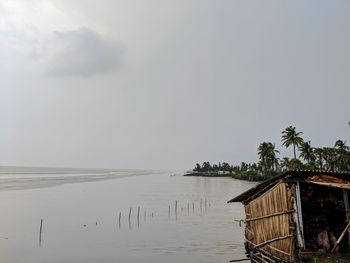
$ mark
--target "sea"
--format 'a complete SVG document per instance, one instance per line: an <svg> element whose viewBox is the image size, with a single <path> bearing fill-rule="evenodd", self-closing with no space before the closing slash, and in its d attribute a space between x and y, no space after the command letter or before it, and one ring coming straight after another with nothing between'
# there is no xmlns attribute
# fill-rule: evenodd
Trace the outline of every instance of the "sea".
<svg viewBox="0 0 350 263"><path fill-rule="evenodd" d="M162 263L199 262L203 263L228 262L233 259L245 258L244 247L244 226L241 221L244 217L244 209L241 203L226 203L232 198L255 185L255 183L237 180L227 177L185 177L182 172L174 171L125 169L121 170L91 169L32 168L26 167L0 167L0 263L60 263L64 262L85 263L122 262Z"/></svg>

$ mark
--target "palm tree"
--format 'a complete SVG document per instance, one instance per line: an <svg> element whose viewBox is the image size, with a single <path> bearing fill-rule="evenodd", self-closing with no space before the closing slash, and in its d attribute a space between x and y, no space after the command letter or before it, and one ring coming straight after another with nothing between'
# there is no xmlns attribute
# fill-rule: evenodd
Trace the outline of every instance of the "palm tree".
<svg viewBox="0 0 350 263"><path fill-rule="evenodd" d="M289 170L290 166L290 159L287 157L283 157L281 161L281 167L283 171Z"/></svg>
<svg viewBox="0 0 350 263"><path fill-rule="evenodd" d="M314 148L313 151L315 154L317 161L317 163L318 169L323 170L323 167L324 153L322 148Z"/></svg>
<svg viewBox="0 0 350 263"><path fill-rule="evenodd" d="M292 170L296 170L303 169L304 166L303 166L302 162L298 159L291 159L289 165L289 169Z"/></svg>
<svg viewBox="0 0 350 263"><path fill-rule="evenodd" d="M221 167L223 171L230 171L230 166L227 162L223 162Z"/></svg>
<svg viewBox="0 0 350 263"><path fill-rule="evenodd" d="M324 170L328 170L330 171L334 170L337 162L337 158L336 149L334 148L328 147L324 147L320 150L322 151L322 157L324 162L323 167Z"/></svg>
<svg viewBox="0 0 350 263"><path fill-rule="evenodd" d="M203 162L202 167L203 172L208 172L208 173L212 170L212 166L211 166L210 162L206 161L208 162Z"/></svg>
<svg viewBox="0 0 350 263"><path fill-rule="evenodd" d="M194 169L193 170L193 171L198 172L202 171L201 170L201 167L199 163L196 163L196 165Z"/></svg>
<svg viewBox="0 0 350 263"><path fill-rule="evenodd" d="M324 147L323 149L325 154L325 158L324 158L326 162L326 169L332 171L336 169L337 165L338 158L336 149L331 147Z"/></svg>
<svg viewBox="0 0 350 263"><path fill-rule="evenodd" d="M301 132L296 132L296 128L291 126L288 126L282 133L282 145L286 147L287 148L291 145L293 145L294 159L296 159L296 146L300 146L303 142L303 138L299 136L303 133Z"/></svg>
<svg viewBox="0 0 350 263"><path fill-rule="evenodd" d="M346 145L346 141L338 140L335 143L334 147L336 152L337 160L337 168L341 171L343 171L347 169L347 164L346 164L348 160L348 155L350 148L350 147Z"/></svg>
<svg viewBox="0 0 350 263"><path fill-rule="evenodd" d="M313 148L311 146L310 141L306 142L302 142L298 149L299 149L300 152L299 157L303 158L308 164L311 162L315 161L316 158L314 153L313 152Z"/></svg>
<svg viewBox="0 0 350 263"><path fill-rule="evenodd" d="M290 159L287 157L283 157L282 161L281 162L281 166L284 171L293 170L303 169L305 167L299 159Z"/></svg>
<svg viewBox="0 0 350 263"><path fill-rule="evenodd" d="M273 170L277 167L278 163L278 159L276 155L279 151L275 149L275 144L273 144L270 142L264 142L260 144L258 148L258 153L260 161L260 164L265 171L265 172Z"/></svg>

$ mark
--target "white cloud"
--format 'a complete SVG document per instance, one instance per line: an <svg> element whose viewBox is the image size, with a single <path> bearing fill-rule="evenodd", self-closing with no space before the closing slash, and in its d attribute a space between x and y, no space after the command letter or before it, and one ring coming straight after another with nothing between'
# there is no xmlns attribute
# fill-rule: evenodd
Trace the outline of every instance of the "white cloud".
<svg viewBox="0 0 350 263"><path fill-rule="evenodd" d="M108 36L102 35L99 30L94 29L90 26L82 24L80 20L75 16L70 15L52 2L39 0L31 0L30 2L24 1L5 1L0 3L0 68L8 72L18 71L27 72L37 72L34 74L41 74L58 77L65 76L88 76L108 72L114 69L120 64L122 56L122 46Z"/></svg>
<svg viewBox="0 0 350 263"><path fill-rule="evenodd" d="M49 49L50 53L46 63L46 73L51 76L89 76L110 71L116 68L121 62L123 51L120 45L92 30L87 28L81 28L77 30L58 32L54 32L53 40Z"/></svg>

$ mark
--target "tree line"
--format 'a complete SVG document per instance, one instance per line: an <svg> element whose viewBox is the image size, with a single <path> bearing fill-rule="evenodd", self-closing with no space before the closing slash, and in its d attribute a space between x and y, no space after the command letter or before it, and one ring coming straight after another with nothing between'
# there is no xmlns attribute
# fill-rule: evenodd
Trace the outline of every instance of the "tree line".
<svg viewBox="0 0 350 263"><path fill-rule="evenodd" d="M310 170L338 171L350 171L350 147L346 145L346 141L342 140L336 140L333 147L313 147L310 140L307 141L302 138L303 132L297 132L295 127L289 126L282 133L281 139L282 145L287 148L292 148L293 152L293 157L279 157L279 152L276 148L275 144L271 142L264 142L260 143L257 150L258 160L256 163L247 163L243 162L239 165L232 165L226 162L216 164L212 164L208 161L201 164L197 163L192 171L199 173L214 174L223 173L240 179L251 180L263 180L289 170L305 169Z"/></svg>

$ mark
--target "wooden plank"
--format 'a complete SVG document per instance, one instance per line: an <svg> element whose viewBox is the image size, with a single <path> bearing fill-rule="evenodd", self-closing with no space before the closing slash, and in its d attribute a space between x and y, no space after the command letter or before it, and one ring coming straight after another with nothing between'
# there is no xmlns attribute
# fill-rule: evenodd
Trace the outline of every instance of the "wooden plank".
<svg viewBox="0 0 350 263"><path fill-rule="evenodd" d="M299 245L299 246L301 249L305 249L304 231L303 227L302 208L301 204L300 185L299 180L297 180L297 182L295 190L295 194L296 198L294 199L295 201L294 203L296 207L296 213L297 231L297 237Z"/></svg>
<svg viewBox="0 0 350 263"><path fill-rule="evenodd" d="M346 217L347 221L350 221L350 209L349 202L348 191L344 189L343 190L344 205L345 207ZM350 248L350 229L348 229L348 245Z"/></svg>

